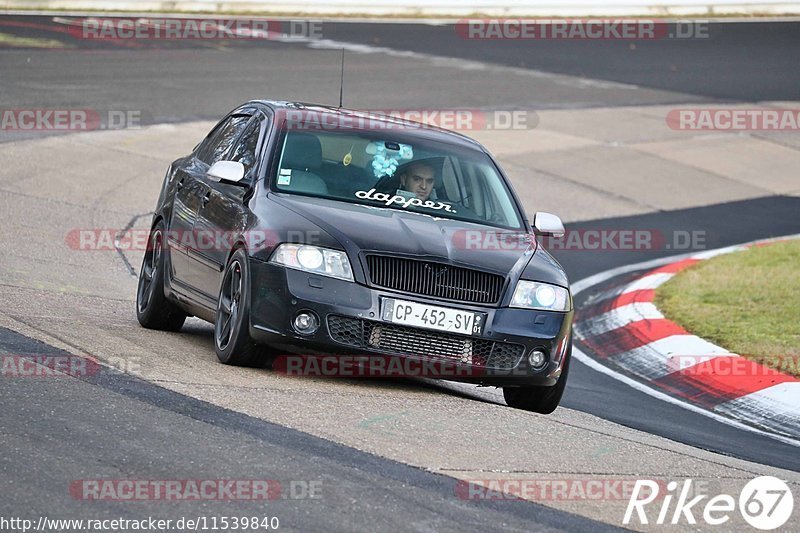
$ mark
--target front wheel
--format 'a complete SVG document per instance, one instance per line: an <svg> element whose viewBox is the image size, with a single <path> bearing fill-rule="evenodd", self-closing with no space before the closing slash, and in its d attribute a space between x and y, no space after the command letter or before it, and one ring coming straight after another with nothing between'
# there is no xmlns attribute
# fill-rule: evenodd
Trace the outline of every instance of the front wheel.
<svg viewBox="0 0 800 533"><path fill-rule="evenodd" d="M228 262L220 289L214 327L215 351L221 363L240 366L253 366L260 359L262 349L251 338L249 333L250 293L250 280L247 254L240 248L235 251Z"/></svg>
<svg viewBox="0 0 800 533"><path fill-rule="evenodd" d="M569 348L564 356L565 360L562 373L555 385L551 386L503 387L503 395L508 406L519 409L545 414L550 414L558 407L564 392L566 386L571 358L572 347L570 342Z"/></svg>
<svg viewBox="0 0 800 533"><path fill-rule="evenodd" d="M149 237L138 280L136 304L137 319L143 327L151 329L174 331L180 330L187 316L180 308L166 298L164 290L164 281L166 273L166 248L164 240L164 224L160 220L152 229Z"/></svg>

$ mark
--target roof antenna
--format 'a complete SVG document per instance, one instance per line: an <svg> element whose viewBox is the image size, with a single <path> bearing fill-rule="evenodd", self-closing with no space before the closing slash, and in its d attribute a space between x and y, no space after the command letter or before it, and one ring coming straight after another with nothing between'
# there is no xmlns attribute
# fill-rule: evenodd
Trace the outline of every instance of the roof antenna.
<svg viewBox="0 0 800 533"><path fill-rule="evenodd" d="M341 108L343 104L343 89L344 67L344 59L345 51L342 47L341 54L341 68L340 87L339 104L339 108Z"/></svg>

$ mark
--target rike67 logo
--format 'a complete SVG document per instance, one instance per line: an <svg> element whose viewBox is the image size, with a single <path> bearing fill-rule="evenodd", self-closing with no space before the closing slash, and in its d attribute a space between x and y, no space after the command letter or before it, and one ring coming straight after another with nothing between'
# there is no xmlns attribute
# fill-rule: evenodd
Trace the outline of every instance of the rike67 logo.
<svg viewBox="0 0 800 533"><path fill-rule="evenodd" d="M784 525L792 515L793 507L793 495L788 485L780 479L770 476L761 476L750 481L744 486L737 500L729 494L721 494L711 497L705 494L697 494L691 479L685 480L682 485L675 481L669 482L666 486L666 494L660 494L663 485L652 480L637 480L627 506L623 520L623 525L629 525L634 517L643 525L649 525L654 518L652 511L659 510L653 524L692 525L698 524L698 516L706 525L721 526L729 522L737 510L744 520L755 529L767 531L776 529ZM647 506L656 501L660 502L652 507L649 515ZM734 526L728 523L729 528Z"/></svg>

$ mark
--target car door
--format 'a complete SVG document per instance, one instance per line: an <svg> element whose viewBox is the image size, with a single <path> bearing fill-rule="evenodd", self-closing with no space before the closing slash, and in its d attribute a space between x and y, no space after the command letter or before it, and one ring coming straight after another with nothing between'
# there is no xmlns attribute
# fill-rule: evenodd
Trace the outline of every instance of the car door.
<svg viewBox="0 0 800 533"><path fill-rule="evenodd" d="M173 205L169 216L167 238L169 248L171 271L171 277L178 289L190 285L190 274L187 250L192 244L194 237L192 232L205 187L199 177L205 172L202 162L198 159L198 155L204 152L211 145L226 121L221 121L198 146L193 154L175 166L173 180L175 189Z"/></svg>
<svg viewBox="0 0 800 533"><path fill-rule="evenodd" d="M180 192L186 205L182 213L172 213L181 231L175 233L183 239L183 247L186 253L186 268L180 281L197 295L203 295L199 288L198 280L201 267L197 264L202 258L202 252L209 244L196 231L196 220L204 201L207 201L209 189L206 173L213 163L223 158L249 120L251 115L243 114L232 114L219 123L204 141L198 147L183 169L183 184Z"/></svg>
<svg viewBox="0 0 800 533"><path fill-rule="evenodd" d="M203 249L203 256L199 264L198 288L207 296L217 299L223 271L235 238L246 230L248 219L248 208L244 199L248 191L248 187L219 183L206 178L209 189L202 202L195 224L195 233L200 234L215 235L217 243L208 250ZM224 159L242 163L245 168L245 176L243 183L252 184L258 174L258 155L265 141L264 137L267 131L268 119L259 113L250 120Z"/></svg>

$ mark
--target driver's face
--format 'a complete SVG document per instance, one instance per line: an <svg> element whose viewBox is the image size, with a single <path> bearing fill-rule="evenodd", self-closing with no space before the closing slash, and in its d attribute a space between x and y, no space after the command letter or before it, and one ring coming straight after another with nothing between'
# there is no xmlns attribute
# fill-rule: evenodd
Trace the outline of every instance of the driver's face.
<svg viewBox="0 0 800 533"><path fill-rule="evenodd" d="M434 170L428 166L422 165L411 167L406 173L401 176L401 184L404 190L414 193L419 200L426 201L430 196L433 189L435 178Z"/></svg>

